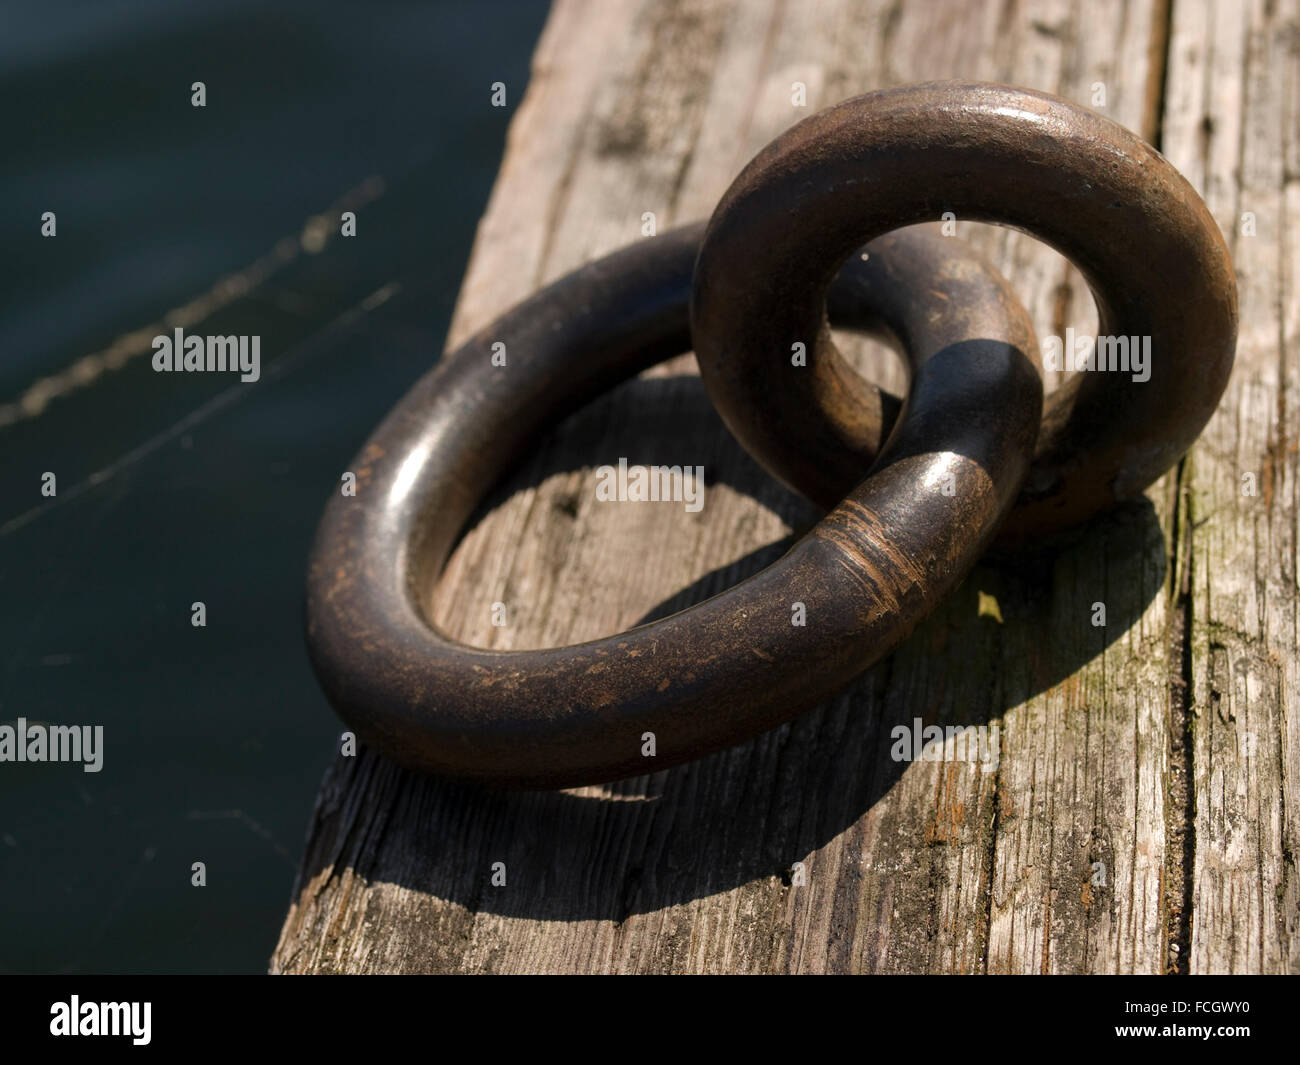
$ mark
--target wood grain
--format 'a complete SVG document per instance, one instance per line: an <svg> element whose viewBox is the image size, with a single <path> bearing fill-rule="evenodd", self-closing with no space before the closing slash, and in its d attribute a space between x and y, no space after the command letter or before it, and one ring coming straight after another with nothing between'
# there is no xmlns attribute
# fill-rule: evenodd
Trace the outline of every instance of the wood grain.
<svg viewBox="0 0 1300 1065"><path fill-rule="evenodd" d="M369 754L338 758L322 785L290 911L270 967L276 972L1157 972L1298 967L1295 525L1296 414L1287 408L1287 344L1295 338L1297 256L1285 225L1298 216L1296 0L1275 5L1033 2L941 3L558 0L551 13L462 290L449 345L490 321L527 291L640 236L644 211L661 227L705 216L743 164L778 132L820 107L881 86L952 77L1002 81L1053 92L1100 110L1156 142L1201 190L1227 234L1243 209L1256 211L1258 236L1230 239L1242 271L1243 338L1235 380L1214 423L1186 463L1136 503L1029 554L984 565L896 654L826 706L749 744L689 766L612 786L542 794L484 794L401 772ZM732 441L710 408L688 354L642 375L557 428L468 530L434 596L437 623L476 646L539 647L602 636L700 600L767 564L818 512L768 479ZM1018 233L959 221L958 234L982 247L1016 285L1041 335L1094 330L1095 310L1078 274L1055 253ZM594 467L627 461L705 466L706 506L596 503ZM998 763L893 761L891 728L914 721L999 729ZM875 379L901 387L897 360L867 341L849 348ZM1257 472L1259 496L1241 497L1239 473ZM495 601L507 603L507 626L490 624ZM807 107L792 106L792 82L807 86ZM490 883L494 862L505 862L506 885Z"/></svg>
<svg viewBox="0 0 1300 1065"><path fill-rule="evenodd" d="M1229 241L1238 275L1241 323L1234 375L1217 413L1188 461L1185 571L1181 578L1188 637L1189 712L1186 742L1191 750L1190 841L1190 970L1197 972L1292 972L1300 970L1300 824L1297 820L1300 783L1300 686L1297 647L1296 489L1300 375L1295 356L1300 326L1300 224L1300 5L1292 2L1179 6L1172 26L1166 154L1199 186Z"/></svg>

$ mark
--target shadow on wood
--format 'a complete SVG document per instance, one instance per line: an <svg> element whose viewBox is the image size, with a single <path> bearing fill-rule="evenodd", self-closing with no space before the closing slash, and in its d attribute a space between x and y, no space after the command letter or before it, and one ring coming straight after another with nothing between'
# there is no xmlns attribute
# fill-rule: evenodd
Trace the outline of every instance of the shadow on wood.
<svg viewBox="0 0 1300 1065"><path fill-rule="evenodd" d="M330 880L351 875L370 883L389 883L478 912L541 920L623 919L712 895L761 878L795 879L794 864L844 832L894 786L908 765L891 757L895 727L990 725L1005 711L1054 686L1079 683L1075 673L1122 637L1166 583L1166 543L1152 504L1143 499L1030 552L983 563L903 647L826 705L749 743L689 765L607 786L548 793L491 792L405 772L369 752L338 758L323 785L296 894L299 921ZM662 461L662 449L642 456L646 441L670 439L666 426L681 426L683 448L722 482L771 508L796 531L816 521L817 510L767 477L725 432L695 376L635 379L572 418L540 446L533 461L497 487L470 527L504 501L574 467L586 447L633 461ZM639 618L642 623L694 604L769 564L787 548L790 537L710 572ZM896 826L899 861L913 860L953 832L988 832L999 805L982 801L975 825L935 820L923 837L911 826ZM1087 605L1059 590L1077 586L1104 589L1106 624L1096 627ZM942 652L963 671L960 685L925 664ZM996 788L996 767L971 759L945 768L960 774L986 773ZM853 900L854 862L844 862L836 892ZM637 412L636 420L610 423L617 394ZM979 704L954 705L952 692L986 691ZM552 521L575 521L575 507L555 506ZM493 863L505 863L506 886L491 884ZM292 916L285 937L305 935ZM440 950L428 941L419 948L426 959ZM985 606L994 598L1000 620Z"/></svg>

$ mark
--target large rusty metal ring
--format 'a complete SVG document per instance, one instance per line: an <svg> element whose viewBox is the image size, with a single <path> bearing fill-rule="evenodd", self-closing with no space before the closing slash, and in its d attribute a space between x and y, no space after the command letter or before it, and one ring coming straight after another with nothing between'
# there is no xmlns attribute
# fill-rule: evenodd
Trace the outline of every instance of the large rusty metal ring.
<svg viewBox="0 0 1300 1065"><path fill-rule="evenodd" d="M380 426L355 461L356 497L334 496L325 509L309 568L306 611L309 650L319 679L333 706L363 741L407 767L502 785L552 788L604 781L653 771L735 744L812 708L893 648L956 584L980 555L1019 491L1039 427L1042 395L1032 327L1004 282L959 244L915 233L892 235L870 245L836 283L833 301L855 327L868 324L868 307L907 342L912 379L906 411L870 476L772 566L699 605L620 634L568 647L504 652L464 646L429 622L428 595L463 526L487 491L547 426L619 381L689 346L689 285L703 227L696 226L649 240L575 271L508 312L425 374ZM493 366L492 345L506 343L508 366ZM656 734L656 757L641 756L646 732ZM793 625L794 603L803 603L807 625Z"/></svg>
<svg viewBox="0 0 1300 1065"><path fill-rule="evenodd" d="M1196 192L1158 151L1118 124L1049 94L986 84L935 83L871 93L822 111L797 124L761 151L733 183L710 220L693 283L692 332L701 371L712 401L742 445L776 477L829 508L858 485L888 434L890 405L842 360L829 336L825 301L828 283L858 244L898 227L938 219L947 211L962 219L1005 223L1040 238L1069 258L1085 276L1100 311L1099 337L1150 338L1149 380L1136 380L1130 352L1130 372L1091 370L1073 375L1048 398L1031 474L997 541L1003 545L1062 528L1139 493L1183 456L1217 406L1233 362L1237 321L1235 277L1222 235ZM788 354L794 342L807 346L807 365L792 366ZM1106 361L1120 361L1118 343L1107 340Z"/></svg>

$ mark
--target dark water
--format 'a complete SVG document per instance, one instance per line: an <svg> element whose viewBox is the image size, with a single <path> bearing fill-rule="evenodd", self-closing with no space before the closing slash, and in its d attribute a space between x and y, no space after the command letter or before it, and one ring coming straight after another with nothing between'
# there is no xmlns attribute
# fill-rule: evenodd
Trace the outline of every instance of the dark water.
<svg viewBox="0 0 1300 1065"><path fill-rule="evenodd" d="M313 798L341 728L315 687L303 646L300 615L306 552L324 501L371 427L439 353L454 299L546 8L537 2L347 3L117 2L34 4L0 13L0 232L5 250L0 315L0 720L103 726L103 767L0 762L0 969L11 971L263 971L283 917ZM241 385L233 374L155 374L148 342L188 306L188 333L261 335L261 380ZM339 237L338 214L349 203L357 211L357 237ZM508 108L489 106L493 81L506 83ZM192 82L206 83L207 107L191 107ZM44 211L55 212L57 236L40 235ZM205 603L207 626L191 625L191 603ZM206 887L191 886L193 862L206 864ZM44 473L56 474L54 498L41 495Z"/></svg>

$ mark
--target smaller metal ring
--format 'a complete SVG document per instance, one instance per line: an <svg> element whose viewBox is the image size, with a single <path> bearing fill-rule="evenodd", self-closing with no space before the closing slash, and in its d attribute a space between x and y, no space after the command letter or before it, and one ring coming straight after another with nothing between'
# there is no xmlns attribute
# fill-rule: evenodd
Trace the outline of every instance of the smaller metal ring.
<svg viewBox="0 0 1300 1065"><path fill-rule="evenodd" d="M556 788L644 774L724 748L784 722L824 700L899 643L972 567L1015 497L1030 460L1041 413L1041 383L1030 324L1002 280L949 242L901 233L871 246L836 282L837 304L851 315L873 308L909 339L913 378L905 413L872 475L772 566L701 604L618 635L562 648L505 652L462 646L428 623L427 594L479 499L545 427L620 380L687 347L690 282L702 226L663 235L581 268L516 307L445 358L413 387L367 442L356 461L357 494L332 497L322 518L307 577L307 636L314 667L328 699L361 739L407 767L500 785ZM492 345L506 343L508 367L493 366ZM656 734L656 757L641 755L646 732ZM791 624L794 603L805 604L806 626Z"/></svg>
<svg viewBox="0 0 1300 1065"><path fill-rule="evenodd" d="M1159 152L1115 122L1048 94L989 84L933 83L876 92L843 102L799 122L763 149L735 180L712 215L695 272L691 326L703 380L716 408L740 443L772 474L828 509L854 487L875 458L888 429L889 402L843 362L830 337L825 311L828 281L859 244L888 231L954 213L958 218L1007 224L1048 242L1080 268L1096 299L1109 370L1076 373L1049 396L1033 466L1019 501L997 537L1003 546L1059 530L1140 493L1185 453L1217 407L1233 363L1237 318L1235 275L1220 231L1195 190ZM806 345L807 366L792 368L786 355L793 342ZM1131 348L1136 341L1149 355L1138 371Z"/></svg>

